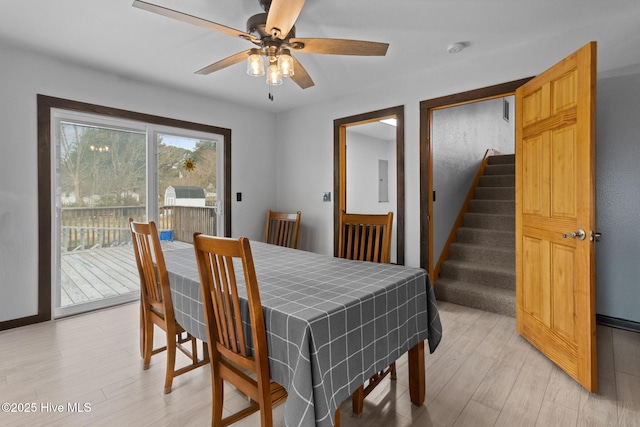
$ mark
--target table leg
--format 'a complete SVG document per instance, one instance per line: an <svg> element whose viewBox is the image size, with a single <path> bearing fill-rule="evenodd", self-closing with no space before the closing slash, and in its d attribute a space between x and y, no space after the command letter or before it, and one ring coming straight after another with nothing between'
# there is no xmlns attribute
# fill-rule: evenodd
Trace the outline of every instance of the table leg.
<svg viewBox="0 0 640 427"><path fill-rule="evenodd" d="M352 395L352 410L353 414L358 415L362 413L363 409L363 405L365 396L364 391L364 386L360 386Z"/></svg>
<svg viewBox="0 0 640 427"><path fill-rule="evenodd" d="M426 391L425 376L424 342L420 342L410 349L408 353L409 385L410 398L412 403L418 406L422 405L424 403Z"/></svg>

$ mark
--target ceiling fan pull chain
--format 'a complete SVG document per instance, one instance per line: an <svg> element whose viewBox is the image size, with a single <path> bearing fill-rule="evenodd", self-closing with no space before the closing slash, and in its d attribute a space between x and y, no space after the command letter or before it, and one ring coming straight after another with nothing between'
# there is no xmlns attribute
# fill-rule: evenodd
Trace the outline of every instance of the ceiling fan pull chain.
<svg viewBox="0 0 640 427"><path fill-rule="evenodd" d="M272 87L270 84L269 88L269 92L268 97L270 101L274 101L274 97L272 91Z"/></svg>

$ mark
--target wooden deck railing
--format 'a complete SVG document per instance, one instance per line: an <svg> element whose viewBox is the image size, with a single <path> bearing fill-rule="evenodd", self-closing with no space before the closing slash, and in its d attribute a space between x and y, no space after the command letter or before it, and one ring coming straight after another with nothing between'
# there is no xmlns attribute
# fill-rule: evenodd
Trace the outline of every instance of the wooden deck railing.
<svg viewBox="0 0 640 427"><path fill-rule="evenodd" d="M62 227L61 246L63 251L71 251L116 246L130 243L130 236L128 222L129 216L138 221L146 221L146 208L139 206L127 206L123 207L85 208L62 208ZM192 243L193 233L197 231L206 234L215 235L217 231L217 215L213 207L170 206L162 206L159 210L157 225L159 230L173 230L173 239L184 242Z"/></svg>
<svg viewBox="0 0 640 427"><path fill-rule="evenodd" d="M197 231L207 235L217 235L217 215L214 207L195 207L173 206L172 209L173 219L172 223L173 227L175 240L189 243L193 243L193 233Z"/></svg>

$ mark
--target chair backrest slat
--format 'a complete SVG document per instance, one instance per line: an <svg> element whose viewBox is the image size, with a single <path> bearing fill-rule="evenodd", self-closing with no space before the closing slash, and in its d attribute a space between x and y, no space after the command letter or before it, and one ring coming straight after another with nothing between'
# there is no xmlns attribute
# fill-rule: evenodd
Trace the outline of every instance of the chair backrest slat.
<svg viewBox="0 0 640 427"><path fill-rule="evenodd" d="M390 262L390 257L391 237L393 218L393 211L386 214L348 214L343 211L340 217L340 226L339 245L338 257L363 261L369 261L382 263L386 263Z"/></svg>
<svg viewBox="0 0 640 427"><path fill-rule="evenodd" d="M216 285L211 287L211 297L214 302L212 305L212 314L214 315L215 321L214 325L216 328L217 336L227 344L225 340L227 336L226 329L225 311L217 309L222 305L222 296L220 291L221 287L220 280L220 275L218 263L215 255L208 255L203 257L203 261L206 265L208 267L199 274L207 274L207 281L210 283L215 283Z"/></svg>
<svg viewBox="0 0 640 427"><path fill-rule="evenodd" d="M225 347L232 347L232 340L230 340L229 325L229 312L224 308L228 306L228 291L226 291L227 285L227 274L224 261L214 254L210 254L208 258L209 260L208 265L212 268L211 273L213 276L211 292L212 302L218 328L218 337Z"/></svg>
<svg viewBox="0 0 640 427"><path fill-rule="evenodd" d="M225 278L222 282L225 284L224 293L225 297L224 308L227 314L228 347L246 357L247 353L242 325L241 313L236 283L235 270L233 265L233 261L231 257L219 257L219 262L224 268Z"/></svg>

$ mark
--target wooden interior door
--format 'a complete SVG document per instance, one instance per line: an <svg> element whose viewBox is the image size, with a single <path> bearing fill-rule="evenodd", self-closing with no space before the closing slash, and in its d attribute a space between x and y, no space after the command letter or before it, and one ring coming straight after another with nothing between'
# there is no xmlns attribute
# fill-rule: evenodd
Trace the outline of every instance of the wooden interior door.
<svg viewBox="0 0 640 427"><path fill-rule="evenodd" d="M597 361L595 311L595 245L593 235L595 231L595 122L596 42L591 42L516 90L516 322L518 332L561 368L591 392L597 391Z"/></svg>

